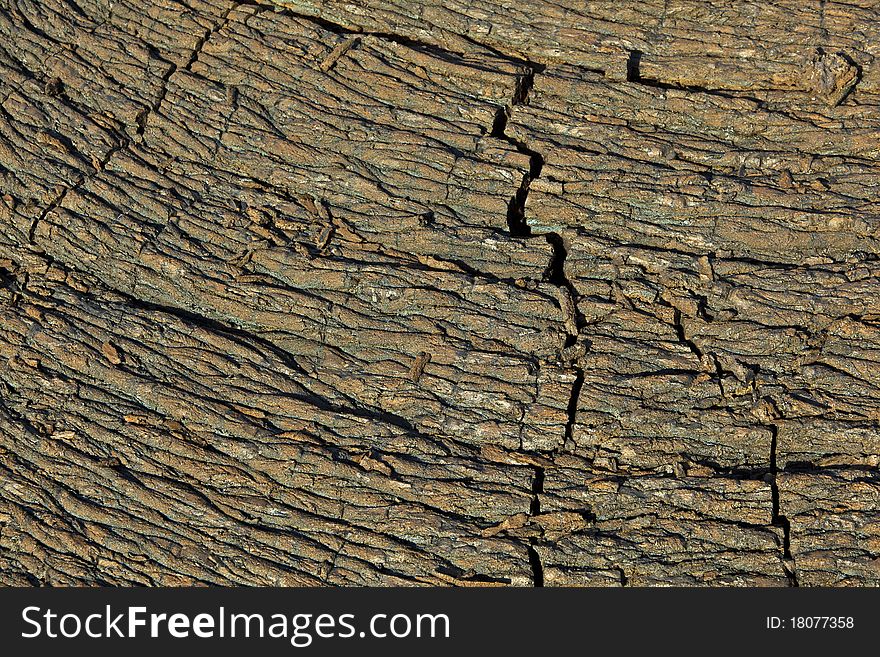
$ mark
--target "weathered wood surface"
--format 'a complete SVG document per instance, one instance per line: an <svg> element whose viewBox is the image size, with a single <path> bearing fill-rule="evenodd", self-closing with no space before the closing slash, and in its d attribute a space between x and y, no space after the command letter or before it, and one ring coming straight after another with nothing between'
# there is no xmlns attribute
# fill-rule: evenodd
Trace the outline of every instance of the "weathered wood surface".
<svg viewBox="0 0 880 657"><path fill-rule="evenodd" d="M880 433L880 237L877 203L880 192L880 13L873 3L726 3L723 8L700 2L548 3L279 0L277 5L226 0L1 0L0 21L0 579L3 584L167 584L860 585L880 583Z"/></svg>

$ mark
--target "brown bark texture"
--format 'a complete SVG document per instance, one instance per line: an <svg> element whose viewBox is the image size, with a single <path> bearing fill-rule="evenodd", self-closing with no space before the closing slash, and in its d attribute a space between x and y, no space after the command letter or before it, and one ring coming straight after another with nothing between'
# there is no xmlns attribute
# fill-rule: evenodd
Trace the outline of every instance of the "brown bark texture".
<svg viewBox="0 0 880 657"><path fill-rule="evenodd" d="M867 585L880 583L880 59L880 11L873 0L771 0L767 2L413 0L0 0L0 585Z"/></svg>

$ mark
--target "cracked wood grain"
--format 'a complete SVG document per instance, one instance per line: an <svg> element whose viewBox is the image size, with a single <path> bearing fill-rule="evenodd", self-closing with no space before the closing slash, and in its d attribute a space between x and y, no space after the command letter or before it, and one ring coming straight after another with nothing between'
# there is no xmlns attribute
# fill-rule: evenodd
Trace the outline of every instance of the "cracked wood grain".
<svg viewBox="0 0 880 657"><path fill-rule="evenodd" d="M0 442L0 580L3 584L476 585L861 585L877 583L878 343L876 7L828 1L795 12L790 2L714 7L685 1L611 4L524 3L314 2L11 0L0 3Z"/></svg>

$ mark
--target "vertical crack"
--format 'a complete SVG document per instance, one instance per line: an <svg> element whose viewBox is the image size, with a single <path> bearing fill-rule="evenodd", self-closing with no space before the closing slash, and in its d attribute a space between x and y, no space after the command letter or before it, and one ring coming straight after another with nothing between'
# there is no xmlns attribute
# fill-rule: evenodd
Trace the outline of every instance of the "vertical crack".
<svg viewBox="0 0 880 657"><path fill-rule="evenodd" d="M567 417L564 435L564 444L570 444L577 413L578 400L584 383L584 371L579 359L586 353L586 345L577 345L580 330L585 323L584 319L577 309L577 291L567 277L565 270L565 262L568 255L568 248L562 235L550 231L541 235L552 248L552 256L542 278L557 288L559 305L565 326L566 336L561 353L561 359L573 363L575 377L567 409ZM535 75L543 71L544 67L530 62L527 72L519 79L511 104L499 109L494 119L490 135L514 146L516 150L529 157L529 169L523 176L520 186L508 202L507 223L509 233L513 238L529 239L535 237L526 219L526 206L531 182L540 177L544 166L544 157L524 142L507 134L507 128L514 106L528 104L528 97L534 85ZM533 518L541 514L541 497L544 492L545 467L535 466L535 471L529 517ZM543 566L537 548L539 541L538 537L531 537L528 546L529 561L533 572L533 580L536 587L544 587Z"/></svg>
<svg viewBox="0 0 880 657"><path fill-rule="evenodd" d="M521 185L508 203L507 224L511 236L519 238L528 238L533 237L531 229L527 222L525 209L531 182L540 177L544 164L544 158L540 153L530 148L526 143L507 134L507 127L514 106L527 104L529 95L534 85L535 75L543 71L545 67L535 64L530 64L528 72L519 79L511 104L499 109L496 114L490 135L505 141L515 147L517 151L529 157L529 171L523 175ZM542 233L552 248L552 257L543 278L560 289L560 306L565 317L567 336L565 347L572 347L577 340L579 330L583 324L583 319L578 315L575 302L578 295L565 273L565 261L569 252L562 236L554 232Z"/></svg>
<svg viewBox="0 0 880 657"><path fill-rule="evenodd" d="M572 444L573 438L573 429L576 419L580 394L583 387L585 378L583 368L579 366L575 368L575 380L572 386L572 390L567 410L568 416L565 432L565 445Z"/></svg>
<svg viewBox="0 0 880 657"><path fill-rule="evenodd" d="M689 338L687 336L683 321L683 316L681 311L670 304L665 304L669 307L673 307L673 321L678 341L682 344L688 347L691 352L697 357L697 359L702 361L703 357L703 351L697 346L695 342Z"/></svg>
<svg viewBox="0 0 880 657"><path fill-rule="evenodd" d="M557 287L559 301L565 323L567 335L564 347L570 350L577 341L580 330L586 323L577 308L578 292L569 280L565 272L565 262L568 255L568 248L564 240L558 233L552 232L543 235L552 248L552 257L543 279Z"/></svg>
<svg viewBox="0 0 880 657"><path fill-rule="evenodd" d="M772 501L772 525L783 529L783 539L782 550L783 554L782 567L789 581L789 586L794 587L799 586L796 570L790 548L791 526L787 517L780 512L780 496L777 477L779 472L777 461L778 429L778 424L770 424L766 427L771 431L770 464L770 481Z"/></svg>
<svg viewBox="0 0 880 657"><path fill-rule="evenodd" d="M531 181L539 177L544 163L544 157L539 153L531 149L523 142L507 135L506 131L513 107L527 103L529 93L534 85L534 78L536 73L542 71L544 67L532 64L523 76L518 80L511 104L501 108L497 111L490 134L494 137L502 140L515 147L517 151L529 157L529 171L524 174L520 186L508 203L507 224L511 235L515 237L526 238L531 237L531 230L525 219L525 206Z"/></svg>
<svg viewBox="0 0 880 657"><path fill-rule="evenodd" d="M627 81L637 83L641 81L640 68L642 55L644 54L639 50L631 50L627 63Z"/></svg>
<svg viewBox="0 0 880 657"><path fill-rule="evenodd" d="M536 466L534 468L534 477L532 489L532 498L530 506L530 517L533 518L541 514L541 504L540 497L544 491L545 470L543 466ZM532 568L534 587L544 587L543 565L539 554L537 550L538 538L533 536L529 541L528 549L529 561Z"/></svg>

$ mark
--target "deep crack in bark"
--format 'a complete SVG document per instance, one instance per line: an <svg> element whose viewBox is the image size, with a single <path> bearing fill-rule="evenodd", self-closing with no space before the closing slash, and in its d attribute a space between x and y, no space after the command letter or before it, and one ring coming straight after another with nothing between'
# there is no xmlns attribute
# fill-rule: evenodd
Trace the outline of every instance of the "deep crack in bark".
<svg viewBox="0 0 880 657"><path fill-rule="evenodd" d="M778 425L771 423L768 427L771 433L770 464L770 480L772 500L772 519L773 525L781 528L783 532L782 555L782 567L789 581L789 585L793 587L799 587L795 563L790 550L791 530L791 524L787 517L780 512L780 495L777 478L779 473L777 462Z"/></svg>
<svg viewBox="0 0 880 657"><path fill-rule="evenodd" d="M491 135L512 145L521 153L529 157L529 171L523 175L522 183L508 204L507 223L511 236L526 239L535 238L526 219L526 206L531 182L541 176L544 163L543 155L529 147L526 143L507 135L507 127L515 106L527 104L529 94L533 87L536 75L545 70L544 66L530 63L527 72L521 77L511 104L498 109L491 131ZM577 309L578 293L565 273L565 262L568 252L564 239L556 232L547 232L541 234L552 248L552 257L544 276L545 280L556 286L560 290L561 298L558 304L564 320L567 334L561 353L571 349L578 341L579 329L586 323ZM585 378L579 355L573 367L575 376L567 409L567 416L563 444L571 445L573 430L576 421L578 400ZM537 549L538 539L534 538L530 540L529 551L535 585L544 586L543 566ZM532 507L529 514L534 517L540 514L540 497L543 493L544 469L536 465Z"/></svg>

